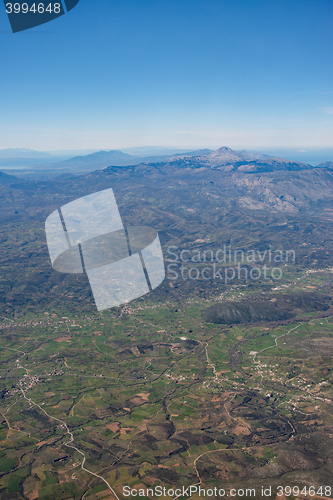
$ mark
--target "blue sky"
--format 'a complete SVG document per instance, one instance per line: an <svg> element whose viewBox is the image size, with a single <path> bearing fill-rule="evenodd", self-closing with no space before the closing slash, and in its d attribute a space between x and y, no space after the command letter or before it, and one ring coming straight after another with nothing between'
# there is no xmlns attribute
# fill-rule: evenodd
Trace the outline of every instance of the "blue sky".
<svg viewBox="0 0 333 500"><path fill-rule="evenodd" d="M228 146L233 148L296 147L333 147L333 0L80 0L79 4L69 13L45 25L12 35L4 6L0 4L0 34L2 75L0 85L0 147L29 147L41 150L53 149L94 148L108 149L147 145L160 145L191 148Z"/></svg>

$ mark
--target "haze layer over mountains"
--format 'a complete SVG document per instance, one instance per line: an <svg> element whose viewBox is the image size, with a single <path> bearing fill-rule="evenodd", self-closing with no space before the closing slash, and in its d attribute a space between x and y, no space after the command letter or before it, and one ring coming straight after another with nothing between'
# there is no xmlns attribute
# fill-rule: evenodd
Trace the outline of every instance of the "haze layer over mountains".
<svg viewBox="0 0 333 500"><path fill-rule="evenodd" d="M202 207L210 200L215 200L220 208L224 206L233 211L245 208L251 210L270 210L293 213L311 210L330 213L333 201L333 163L328 161L315 167L308 164L246 151L234 151L225 146L214 151L201 150L150 161L141 158L139 163L133 157L119 151L101 152L91 154L52 165L52 175L41 177L36 176L12 175L4 171L0 177L4 198L13 200L3 207L3 217L8 218L38 213L38 206L58 204L63 194L63 202L109 187L123 191L130 191L140 200L159 199L167 209L171 205L177 210L189 202L189 209ZM112 163L110 159L119 160Z"/></svg>
<svg viewBox="0 0 333 500"><path fill-rule="evenodd" d="M6 172L21 175L25 173L36 174L40 176L64 173L77 174L93 171L111 166L122 166L137 165L143 163L173 163L179 161L183 165L193 163L209 166L213 168L222 168L226 171L246 171L253 172L281 170L299 170L312 169L313 165L306 162L285 159L260 152L242 150L236 151L226 147L222 147L214 151L207 149L201 149L193 151L188 151L173 150L169 148L128 148L134 155L119 150L101 151L92 151L86 150L81 152L88 154L70 155L74 150L70 151L48 152L38 151L22 148L13 149L9 148L0 149L0 169ZM328 167L332 165L333 151L331 156L325 156L326 160L318 164L317 167Z"/></svg>

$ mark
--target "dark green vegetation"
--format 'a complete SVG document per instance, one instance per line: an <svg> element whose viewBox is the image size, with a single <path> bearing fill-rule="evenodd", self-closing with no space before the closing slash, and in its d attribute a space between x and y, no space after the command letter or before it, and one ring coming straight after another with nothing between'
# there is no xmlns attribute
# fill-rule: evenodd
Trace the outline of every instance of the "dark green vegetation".
<svg viewBox="0 0 333 500"><path fill-rule="evenodd" d="M330 308L331 298L319 294L308 292L298 292L291 294L287 294L283 293L279 294L267 294L259 296L255 296L242 301L229 301L216 304L203 312L203 318L208 322L220 324L224 324L253 323L263 321L276 321L289 319L305 312L316 311L326 311Z"/></svg>
<svg viewBox="0 0 333 500"><path fill-rule="evenodd" d="M2 334L0 384L0 499L51 500L114 498L106 483L90 473L102 476L122 499L122 485L137 487L189 485L201 482L206 487L238 488L285 485L332 485L333 481L332 442L333 430L332 389L333 317L330 307L332 298L332 211L333 185L330 168L292 170L287 164L279 171L257 173L231 172L184 158L162 164L150 164L121 168L115 167L82 177L60 177L57 182L29 182L18 180L0 186L1 225L0 246L0 309ZM50 266L43 224L50 212L77 197L112 186L125 225L149 225L159 229L167 265L174 264L168 278L158 289L126 306L97 314L86 277L56 273ZM282 280L236 278L228 283L220 279L188 279L189 269L214 266L236 268L237 262L216 262L216 252L225 245L244 251L273 249L294 250L297 259L270 262L268 258L243 264L249 268L282 267ZM175 246L176 259L166 248ZM188 250L186 263L179 251ZM199 251L201 261L190 260ZM181 266L187 268L182 279Z"/></svg>

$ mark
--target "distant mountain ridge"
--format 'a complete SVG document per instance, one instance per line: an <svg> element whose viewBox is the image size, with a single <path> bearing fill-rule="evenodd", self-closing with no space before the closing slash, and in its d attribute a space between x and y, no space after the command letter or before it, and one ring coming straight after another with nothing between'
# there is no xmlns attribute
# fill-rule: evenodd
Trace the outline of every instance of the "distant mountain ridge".
<svg viewBox="0 0 333 500"><path fill-rule="evenodd" d="M269 157L260 153L249 153L245 151L235 151L230 148L226 147L222 147L208 154L206 158L213 162L218 162L219 164L223 164L234 163L241 160L249 160L260 159L264 157Z"/></svg>
<svg viewBox="0 0 333 500"><path fill-rule="evenodd" d="M52 164L52 169L59 171L63 171L75 173L76 171L80 172L84 172L96 170L110 166L124 166L133 165L148 161L161 161L166 160L169 156L138 157L130 155L119 150L112 150L110 151L100 151L82 156L76 156L70 159L55 163Z"/></svg>
<svg viewBox="0 0 333 500"><path fill-rule="evenodd" d="M130 160L133 158L132 156L119 150L115 150L107 151L102 150L100 151L91 153L87 155L79 155L59 163L77 164L78 163L85 164L89 162L102 162L106 159L108 161L112 160L113 161L121 161L126 160L124 161Z"/></svg>
<svg viewBox="0 0 333 500"><path fill-rule="evenodd" d="M209 149L203 149L167 155L141 156L135 156L119 150L101 150L82 155L77 155L71 158L52 156L51 154L22 148L0 150L0 162L2 169L15 169L16 164L19 168L30 168L32 173L44 176L53 175L64 173L78 175L98 170L112 166L122 167L126 166L153 163L164 163L184 168L195 168L208 166L214 169L218 169L228 172L243 172L254 173L280 171L300 171L315 168L311 165L293 160L270 156L259 152L242 150L237 151L225 146L213 151ZM318 168L329 168L333 163L329 161L319 164ZM14 157L21 154L21 159ZM24 155L30 155L30 157L23 158ZM50 155L44 159L43 155ZM7 160L3 157L8 155Z"/></svg>
<svg viewBox="0 0 333 500"><path fill-rule="evenodd" d="M122 166L137 165L142 163L163 162L167 161L170 158L179 158L183 157L190 158L198 156L198 157L202 157L213 152L209 149L206 149L174 155L160 155L144 157L139 156L135 156L125 153L120 150L100 151L95 152L85 155L75 157L57 162L52 162L52 164L36 165L36 169L39 170L46 169L61 173L62 172L78 174L91 171L97 170L111 166Z"/></svg>
<svg viewBox="0 0 333 500"><path fill-rule="evenodd" d="M206 163L213 165L224 165L231 164L235 163L239 161L246 161L260 159L271 158L268 155L257 152L249 152L245 150L241 151L235 151L228 147L221 147L216 150L212 151L207 149L190 152L186 154L180 155L174 155L179 157L194 156L198 156L202 158Z"/></svg>
<svg viewBox="0 0 333 500"><path fill-rule="evenodd" d="M27 158L31 159L36 158L36 159L43 158L51 158L54 156L50 153L44 152L26 148L2 148L4 149L0 149L0 158L4 158L8 159L15 158Z"/></svg>
<svg viewBox="0 0 333 500"><path fill-rule="evenodd" d="M229 171L252 172L272 172L277 170L296 171L313 169L313 166L303 163L275 157L271 157L262 153L242 151L235 151L227 147L222 147L207 154L191 155L177 155L168 160L169 163L177 164L184 167L192 165L201 166L207 166L229 172Z"/></svg>
<svg viewBox="0 0 333 500"><path fill-rule="evenodd" d="M277 212L289 212L293 213L311 209L327 210L332 206L333 198L333 179L330 168L317 168L307 164L280 158L263 157L259 152L259 159L253 159L256 153L239 152L226 148L221 148L207 155L185 156L187 155L174 156L166 161L153 163L149 162L131 166L121 167L111 166L105 169L87 175L91 182L99 183L101 179L112 179L114 183L121 183L130 186L134 182L146 182L163 196L163 189L168 191L170 197L173 189L183 193L181 199L192 196L192 192L197 194L201 199L219 199L223 203L252 210L273 210Z"/></svg>
<svg viewBox="0 0 333 500"><path fill-rule="evenodd" d="M179 210L200 211L206 207L216 204L215 210L223 208L232 213L241 213L244 209L254 211L295 213L312 211L330 218L333 212L333 167L316 168L306 164L278 158L266 158L250 159L246 152L235 152L228 148L220 148L213 153L204 154L173 156L162 161L139 163L124 166L114 165L90 171L59 169L57 178L43 180L18 178L4 174L0 180L3 200L11 197L12 203L2 203L2 218L14 217L13 212L23 213L36 214L36 208L45 197L49 211L76 198L111 187L127 196L130 206L134 198L140 201L134 204L140 210L142 204L164 207L164 218L168 219L172 211L177 214ZM116 150L112 152L100 152L92 154L90 159L108 161L111 157L126 161L135 162L131 156ZM87 157L79 157L71 161L76 162L87 161Z"/></svg>

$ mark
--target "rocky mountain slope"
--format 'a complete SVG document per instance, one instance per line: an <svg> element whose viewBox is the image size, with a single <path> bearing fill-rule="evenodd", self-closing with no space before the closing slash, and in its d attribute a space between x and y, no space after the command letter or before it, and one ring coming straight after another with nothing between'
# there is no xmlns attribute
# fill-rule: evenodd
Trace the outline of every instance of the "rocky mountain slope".
<svg viewBox="0 0 333 500"><path fill-rule="evenodd" d="M196 210L213 203L219 209L265 211L295 214L310 211L331 216L333 201L333 167L316 168L309 165L278 158L263 158L247 160L240 160L240 156L247 154L234 152L228 148L222 148L216 152L198 156L186 156L174 157L162 162L150 162L126 166L112 166L79 176L62 174L53 181L24 181L2 174L1 186L3 203L1 209L2 216L8 217L12 214L36 214L42 206L59 206L60 202L66 202L96 191L112 187L118 193L132 193L132 199L142 200L176 210L180 207L185 207L189 210Z"/></svg>

